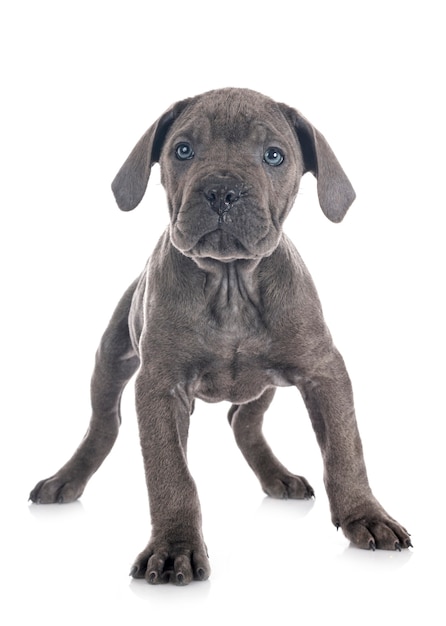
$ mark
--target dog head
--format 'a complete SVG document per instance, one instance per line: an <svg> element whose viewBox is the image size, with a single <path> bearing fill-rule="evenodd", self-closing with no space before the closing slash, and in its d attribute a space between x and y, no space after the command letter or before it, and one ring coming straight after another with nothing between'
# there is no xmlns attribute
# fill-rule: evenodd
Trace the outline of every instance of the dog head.
<svg viewBox="0 0 446 626"><path fill-rule="evenodd" d="M326 216L335 223L341 221L355 197L354 190L324 137L296 110L247 89L221 89L176 103L153 124L136 145L113 181L112 188L120 209L127 211L136 207L144 195L153 162L160 162L162 183L166 189L171 221L170 234L173 245L191 258L204 257L224 261L259 258L271 254L280 241L283 223L296 198L301 176L311 171L317 179L319 203Z"/></svg>

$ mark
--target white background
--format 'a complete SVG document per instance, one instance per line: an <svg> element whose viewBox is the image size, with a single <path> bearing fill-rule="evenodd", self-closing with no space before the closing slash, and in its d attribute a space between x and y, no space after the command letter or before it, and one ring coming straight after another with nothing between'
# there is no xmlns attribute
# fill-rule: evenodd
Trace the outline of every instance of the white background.
<svg viewBox="0 0 446 626"><path fill-rule="evenodd" d="M1 82L1 322L3 426L1 449L1 620L8 624L204 623L265 624L374 624L409 623L444 624L444 367L445 59L443 2L430 0L249 2L178 2L5 0L0 8ZM86 430L89 417L89 382L96 345L118 298L140 270L166 224L167 212L158 172L154 171L145 200L132 214L120 213L110 191L110 181L143 131L175 100L222 86L247 86L300 109L326 136L357 191L357 199L342 225L330 224L318 207L313 177L306 176L286 230L298 246L318 286L328 324L350 371L372 489L388 510L412 532L414 549L400 553L356 551L330 523L319 451L298 391L281 389L267 417L266 431L275 451L291 470L305 475L317 491L315 503L277 502L267 499L237 449L225 419L228 406L198 403L191 425L190 464L199 489L213 573L210 581L183 588L150 586L126 577L132 562L149 538L149 516L131 390L124 397L122 430L116 446L77 504L35 507L27 503L28 490L66 461Z"/></svg>

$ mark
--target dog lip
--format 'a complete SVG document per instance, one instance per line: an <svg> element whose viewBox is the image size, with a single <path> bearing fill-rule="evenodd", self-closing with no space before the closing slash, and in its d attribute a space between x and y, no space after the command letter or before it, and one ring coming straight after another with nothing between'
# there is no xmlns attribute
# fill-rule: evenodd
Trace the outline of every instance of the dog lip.
<svg viewBox="0 0 446 626"><path fill-rule="evenodd" d="M252 253L244 246L240 240L230 233L219 227L199 237L197 242L186 251L191 257L208 257L220 260L230 261L240 259L253 258Z"/></svg>

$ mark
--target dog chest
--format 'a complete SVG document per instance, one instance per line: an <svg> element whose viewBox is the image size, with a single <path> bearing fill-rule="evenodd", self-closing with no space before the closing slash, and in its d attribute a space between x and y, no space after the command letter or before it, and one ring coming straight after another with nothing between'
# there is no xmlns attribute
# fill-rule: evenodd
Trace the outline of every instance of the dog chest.
<svg viewBox="0 0 446 626"><path fill-rule="evenodd" d="M269 341L260 335L258 337L248 338L235 344L227 341L214 341L214 348L208 356L199 366L193 387L195 396L205 401L210 402L228 401L237 404L242 404L253 400L261 395L270 386L287 386L291 384L282 369L272 362Z"/></svg>

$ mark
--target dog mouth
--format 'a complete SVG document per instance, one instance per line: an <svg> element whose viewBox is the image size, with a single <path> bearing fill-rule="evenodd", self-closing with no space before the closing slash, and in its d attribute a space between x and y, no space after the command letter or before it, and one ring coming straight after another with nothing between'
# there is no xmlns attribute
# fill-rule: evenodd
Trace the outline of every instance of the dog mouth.
<svg viewBox="0 0 446 626"><path fill-rule="evenodd" d="M186 253L193 257L205 258L205 257L227 262L239 259L252 259L254 255L244 246L240 240L230 233L219 228L202 236L192 248Z"/></svg>
<svg viewBox="0 0 446 626"><path fill-rule="evenodd" d="M219 207L219 211L210 210L208 206L198 202L189 201L184 203L176 211L172 209L173 217L170 228L170 235L172 244L185 255L191 258L209 258L225 262L236 260L254 260L269 254L277 244L281 233L271 217L271 212L259 202L253 200L249 203L240 198L237 204Z"/></svg>

